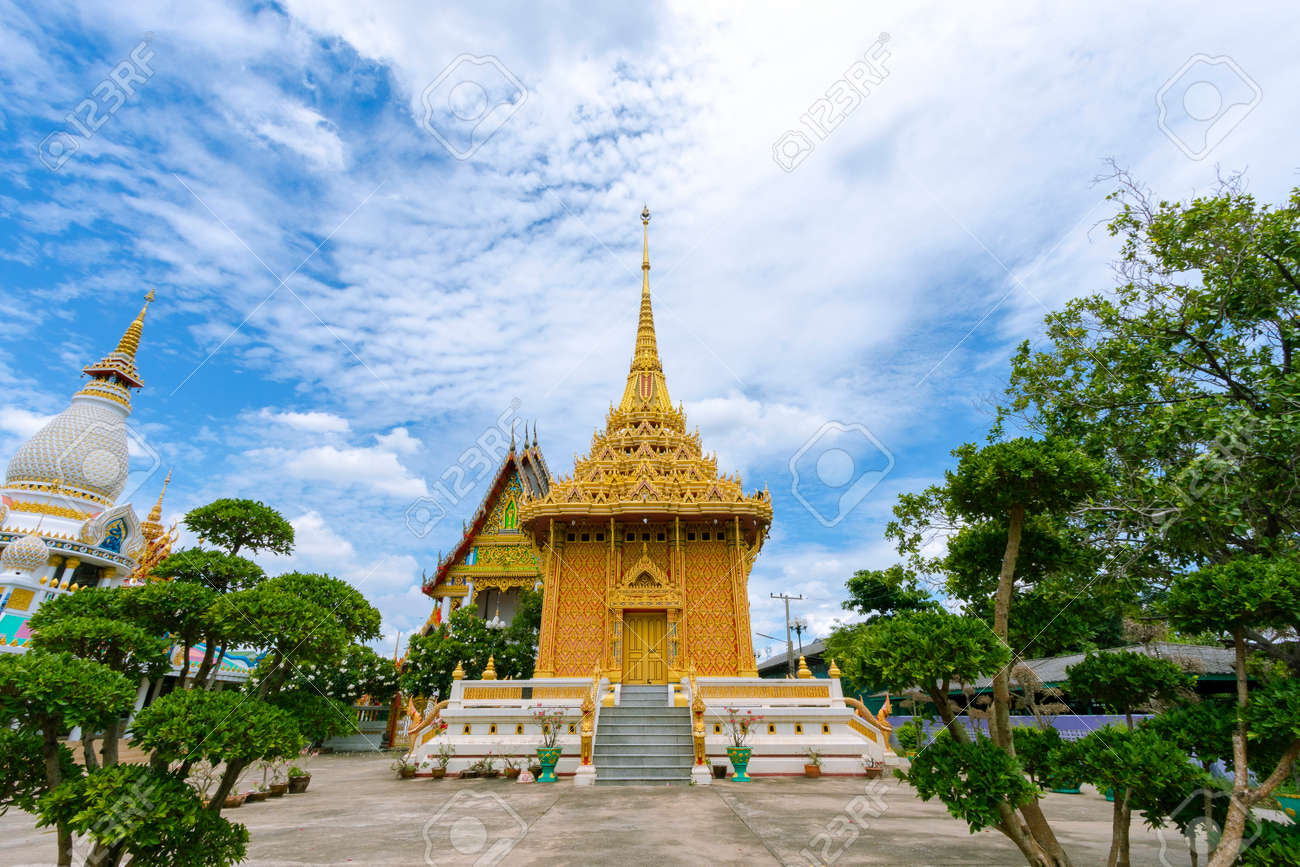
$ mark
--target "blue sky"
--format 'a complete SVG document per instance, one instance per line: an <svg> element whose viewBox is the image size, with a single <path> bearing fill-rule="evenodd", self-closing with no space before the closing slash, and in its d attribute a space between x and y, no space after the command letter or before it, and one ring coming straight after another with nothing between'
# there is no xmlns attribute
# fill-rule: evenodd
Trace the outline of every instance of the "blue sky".
<svg viewBox="0 0 1300 867"><path fill-rule="evenodd" d="M983 436L1014 345L1037 336L1044 311L1111 283L1104 158L1114 158L1168 199L1211 188L1217 171L1246 170L1255 194L1276 202L1296 183L1295 118L1300 115L1294 5L1091 5L1079 11L930 6L901 11L881 5L606 9L567 3L520 10L482 2L437 10L420 3L131 4L0 4L0 288L11 320L0 346L0 452L7 456L77 389L79 368L111 347L151 287L157 291L138 362L148 387L136 397L134 503L146 512L168 467L175 467L166 518L219 496L254 496L279 508L298 528L297 553L264 566L328 571L353 581L384 612L387 641L422 624L429 610L418 579L454 543L485 487L468 450L504 417L536 422L552 472L566 473L623 386L637 318L641 203L650 204L655 317L668 384L724 468L775 493L775 526L750 582L755 629L775 636L783 626L774 590L805 595L799 611L824 633L852 571L894 561L881 533L896 495L939 478L954 446ZM433 526L409 507L462 475L471 486Z"/></svg>

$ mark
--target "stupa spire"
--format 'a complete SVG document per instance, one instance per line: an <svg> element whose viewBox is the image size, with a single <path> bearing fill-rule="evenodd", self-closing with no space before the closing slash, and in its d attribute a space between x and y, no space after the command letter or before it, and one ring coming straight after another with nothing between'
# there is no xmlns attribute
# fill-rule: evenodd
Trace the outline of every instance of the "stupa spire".
<svg viewBox="0 0 1300 867"><path fill-rule="evenodd" d="M643 237L642 288L636 340L628 380L619 410L668 410L672 408L667 389L658 352L653 317L649 280L648 225L650 218L648 207L644 207L641 216L643 227Z"/></svg>

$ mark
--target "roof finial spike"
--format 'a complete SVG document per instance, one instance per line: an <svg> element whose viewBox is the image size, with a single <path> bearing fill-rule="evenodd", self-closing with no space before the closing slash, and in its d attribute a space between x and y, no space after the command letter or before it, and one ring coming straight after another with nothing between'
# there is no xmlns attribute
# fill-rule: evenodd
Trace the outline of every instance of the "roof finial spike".
<svg viewBox="0 0 1300 867"><path fill-rule="evenodd" d="M536 421L534 419L533 428L533 445L534 449L538 448L537 425Z"/></svg>
<svg viewBox="0 0 1300 867"><path fill-rule="evenodd" d="M513 454L516 450L516 439L515 434L516 422L512 420L511 434L510 451Z"/></svg>
<svg viewBox="0 0 1300 867"><path fill-rule="evenodd" d="M144 304L139 312L119 341L116 351L133 359L138 348L142 333L143 324L149 305L154 299L154 292L151 288L146 295Z"/></svg>

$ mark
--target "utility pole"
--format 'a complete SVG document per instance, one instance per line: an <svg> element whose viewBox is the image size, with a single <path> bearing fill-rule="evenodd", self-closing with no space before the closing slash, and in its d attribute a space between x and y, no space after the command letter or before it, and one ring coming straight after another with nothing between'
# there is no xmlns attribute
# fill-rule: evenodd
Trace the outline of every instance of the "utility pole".
<svg viewBox="0 0 1300 867"><path fill-rule="evenodd" d="M790 610L789 605L791 600L801 601L803 598L801 594L796 596L782 594L770 593L771 598L784 600L785 606L785 614L788 672L792 678L795 674L795 664L793 643L790 636L791 630Z"/></svg>

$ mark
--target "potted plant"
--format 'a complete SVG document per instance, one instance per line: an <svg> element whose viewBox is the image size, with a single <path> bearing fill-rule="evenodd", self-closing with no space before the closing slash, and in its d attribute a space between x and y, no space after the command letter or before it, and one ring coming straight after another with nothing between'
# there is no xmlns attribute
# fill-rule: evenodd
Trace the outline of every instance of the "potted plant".
<svg viewBox="0 0 1300 867"><path fill-rule="evenodd" d="M804 765L804 773L806 778L819 778L821 775L821 753L810 747L807 751L808 760Z"/></svg>
<svg viewBox="0 0 1300 867"><path fill-rule="evenodd" d="M521 773L522 769L520 763L522 758L511 755L506 755L503 759L504 764L503 771L506 778L510 780L517 780Z"/></svg>
<svg viewBox="0 0 1300 867"><path fill-rule="evenodd" d="M410 779L414 777L417 769L417 763L405 757L399 757L391 766L400 779Z"/></svg>
<svg viewBox="0 0 1300 867"><path fill-rule="evenodd" d="M540 724L542 732L542 741L537 751L538 760L540 765L540 773L537 777L538 783L551 783L556 782L555 768L563 750L558 744L558 738L564 718L564 711L557 709L548 710L540 707L534 715Z"/></svg>
<svg viewBox="0 0 1300 867"><path fill-rule="evenodd" d="M712 765L713 778L720 780L725 780L727 772L727 763L717 763Z"/></svg>
<svg viewBox="0 0 1300 867"><path fill-rule="evenodd" d="M1074 741L1062 741L1049 753L1044 778L1045 785L1053 792L1065 794L1081 794L1081 776L1078 765L1078 743Z"/></svg>
<svg viewBox="0 0 1300 867"><path fill-rule="evenodd" d="M746 709L742 715L738 708L728 707L725 720L731 745L727 747L727 755L734 769L733 782L751 782L746 770L752 754L752 748L746 745L753 728L763 718Z"/></svg>
<svg viewBox="0 0 1300 867"><path fill-rule="evenodd" d="M444 743L439 746L437 762L439 767L431 768L431 774L434 779L441 779L445 778L448 764L455 753L455 747L448 743Z"/></svg>
<svg viewBox="0 0 1300 867"><path fill-rule="evenodd" d="M288 767L287 760L280 758L264 764L264 774L269 770L270 776L269 791L272 798L285 796L288 790Z"/></svg>
<svg viewBox="0 0 1300 867"><path fill-rule="evenodd" d="M528 767L529 772L535 782L542 772L542 767L536 759L533 759L530 763Z"/></svg>
<svg viewBox="0 0 1300 867"><path fill-rule="evenodd" d="M230 809L242 806L246 798L246 793L236 793L232 792L226 796L223 802L223 808Z"/></svg>
<svg viewBox="0 0 1300 867"><path fill-rule="evenodd" d="M884 763L878 761L871 757L864 757L863 761L865 776L869 779L877 779L881 777L884 769Z"/></svg>
<svg viewBox="0 0 1300 867"><path fill-rule="evenodd" d="M263 783L257 783L252 790L245 793L247 803L252 803L261 802L267 800L269 796L269 792Z"/></svg>
<svg viewBox="0 0 1300 867"><path fill-rule="evenodd" d="M501 775L501 770L495 767L495 758L492 752L489 752L481 761L480 771L483 777L488 778L495 778Z"/></svg>
<svg viewBox="0 0 1300 867"><path fill-rule="evenodd" d="M291 794L297 794L305 792L311 780L311 774L296 765L289 768L288 773L288 792Z"/></svg>

